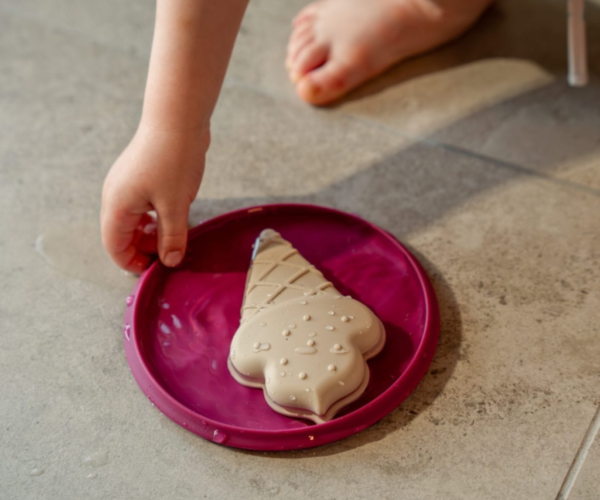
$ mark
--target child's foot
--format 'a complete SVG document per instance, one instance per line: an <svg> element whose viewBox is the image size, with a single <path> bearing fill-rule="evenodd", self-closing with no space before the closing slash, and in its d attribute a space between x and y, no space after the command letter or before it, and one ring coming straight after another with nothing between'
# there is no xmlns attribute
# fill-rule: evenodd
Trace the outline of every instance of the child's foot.
<svg viewBox="0 0 600 500"><path fill-rule="evenodd" d="M293 21L293 30L288 46L287 66L290 78L296 85L296 90L301 98L312 104L325 104L336 99L400 61L414 55L430 50L455 38L471 26L493 0L320 0L305 7Z"/></svg>

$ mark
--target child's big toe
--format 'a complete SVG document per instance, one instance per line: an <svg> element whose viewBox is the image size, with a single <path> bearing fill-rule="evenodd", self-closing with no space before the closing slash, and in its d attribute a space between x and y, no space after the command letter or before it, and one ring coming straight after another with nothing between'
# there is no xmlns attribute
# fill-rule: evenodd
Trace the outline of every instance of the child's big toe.
<svg viewBox="0 0 600 500"><path fill-rule="evenodd" d="M334 60L329 60L322 66L306 74L298 83L296 87L297 92L300 97L307 102L317 105L326 104L340 97L353 87L353 82L357 76L352 69Z"/></svg>
<svg viewBox="0 0 600 500"><path fill-rule="evenodd" d="M296 82L307 73L322 65L326 60L328 53L328 48L325 44L311 43L299 52L289 69L290 77L294 83Z"/></svg>

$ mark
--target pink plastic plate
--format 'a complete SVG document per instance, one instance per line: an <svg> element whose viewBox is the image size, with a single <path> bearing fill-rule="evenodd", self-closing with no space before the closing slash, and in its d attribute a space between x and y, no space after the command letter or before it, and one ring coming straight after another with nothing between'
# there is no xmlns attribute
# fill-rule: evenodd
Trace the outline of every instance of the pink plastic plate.
<svg viewBox="0 0 600 500"><path fill-rule="evenodd" d="M428 369L437 344L439 317L435 295L423 270L407 250L387 232L355 216L328 208L307 205L281 204L238 210L207 221L190 231L188 251L183 263L177 269L169 269L156 262L142 275L127 302L124 331L125 350L133 375L145 394L166 416L199 436L227 446L258 450L287 450L314 447L338 440L358 432L378 421L400 404L415 388ZM344 294L350 295L368 305L384 323L387 334L385 349L368 363L371 371L370 382L363 396L345 409L332 421L317 425L305 420L286 417L274 412L265 401L262 391L240 385L230 375L227 365L230 342L239 324L239 316L254 240L263 228L272 228L280 232Z"/></svg>

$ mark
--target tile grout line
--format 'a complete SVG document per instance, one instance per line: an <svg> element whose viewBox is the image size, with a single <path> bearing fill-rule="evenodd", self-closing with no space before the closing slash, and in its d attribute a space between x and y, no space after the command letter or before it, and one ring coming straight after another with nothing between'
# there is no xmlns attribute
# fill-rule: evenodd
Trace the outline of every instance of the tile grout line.
<svg viewBox="0 0 600 500"><path fill-rule="evenodd" d="M581 470L590 449L594 441L600 430L600 405L599 404L596 412L589 426L572 463L557 495L556 500L568 500L572 489Z"/></svg>
<svg viewBox="0 0 600 500"><path fill-rule="evenodd" d="M429 145L429 146L468 156L496 166L506 168L522 174L539 178L564 187L581 191L594 196L600 197L600 190L598 190L549 175L529 167L523 166L498 158L493 157L460 147L442 142L426 137L412 135L398 129L364 118L355 116L350 114L345 114L353 119L366 124L377 127L388 133L395 133L400 134L406 138L416 142Z"/></svg>
<svg viewBox="0 0 600 500"><path fill-rule="evenodd" d="M520 173L540 178L565 187L581 191L594 196L600 196L600 190L592 188L546 174L532 168L523 166L497 158L492 157L466 149L426 138L422 140L429 144L479 159L485 162L492 163L498 166L513 170Z"/></svg>
<svg viewBox="0 0 600 500"><path fill-rule="evenodd" d="M522 166L511 162L472 151L467 149L442 142L426 137L409 134L402 130L374 121L370 119L354 115L346 111L339 109L337 112L346 117L357 122L373 127L377 128L388 134L399 134L405 138L415 142L428 145L435 148L442 149L458 154L464 155L481 160L486 163L512 170L515 172L545 180L563 187L578 190L594 196L600 197L600 190L592 188L552 176L526 166ZM289 98L281 93L267 90L240 80L234 77L229 77L225 80L231 85L246 89L271 98L280 99L290 103Z"/></svg>

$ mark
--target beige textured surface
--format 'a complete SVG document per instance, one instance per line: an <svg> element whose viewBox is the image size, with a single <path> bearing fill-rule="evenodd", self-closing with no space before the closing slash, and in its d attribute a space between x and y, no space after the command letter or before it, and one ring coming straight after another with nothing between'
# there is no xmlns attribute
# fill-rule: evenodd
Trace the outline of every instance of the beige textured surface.
<svg viewBox="0 0 600 500"><path fill-rule="evenodd" d="M367 306L349 296L342 296L317 268L306 260L292 244L272 229L264 229L254 244L253 260L248 275L242 308L240 326L232 339L228 365L231 374L242 385L263 389L265 398L272 408L282 414L307 418L317 423L329 421L343 408L355 401L363 394L369 381L369 369L365 361L380 353L385 343L385 330L381 322Z"/></svg>
<svg viewBox="0 0 600 500"><path fill-rule="evenodd" d="M0 499L262 499L551 499L555 497L600 400L600 337L598 333L600 266L598 110L599 29L590 30L591 85L577 91L565 87L564 0L506 0L471 34L443 50L400 66L334 110L314 110L295 100L282 67L289 22L302 2L253 1L214 120L214 140L206 179L192 213L192 222L252 203L292 200L318 203L357 213L391 231L414 251L432 277L441 305L443 332L433 365L416 392L397 410L375 426L347 440L308 452L268 454L235 451L201 440L165 418L148 402L130 375L121 344L122 315L133 280L112 267L98 246L97 225L101 184L107 168L128 140L139 116L152 24L153 1L1 0L0 5L0 416ZM574 486L572 499L595 499L599 486L598 446L595 442ZM598 4L590 4L589 23L597 27Z"/></svg>

